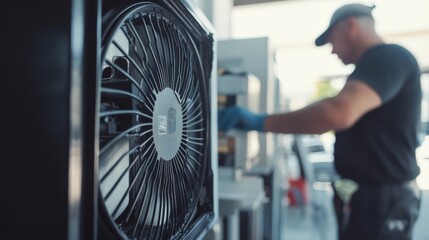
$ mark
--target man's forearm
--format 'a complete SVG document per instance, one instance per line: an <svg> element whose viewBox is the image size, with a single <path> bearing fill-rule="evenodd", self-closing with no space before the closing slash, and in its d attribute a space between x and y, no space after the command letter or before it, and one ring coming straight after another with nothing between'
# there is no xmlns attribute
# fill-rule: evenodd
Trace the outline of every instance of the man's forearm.
<svg viewBox="0 0 429 240"><path fill-rule="evenodd" d="M286 113L269 115L266 120L264 126L264 130L268 132L298 134L320 134L332 130L337 130L347 128L347 123L343 120L346 118L342 115L346 114L333 102L334 100L330 98L315 103L299 110Z"/></svg>

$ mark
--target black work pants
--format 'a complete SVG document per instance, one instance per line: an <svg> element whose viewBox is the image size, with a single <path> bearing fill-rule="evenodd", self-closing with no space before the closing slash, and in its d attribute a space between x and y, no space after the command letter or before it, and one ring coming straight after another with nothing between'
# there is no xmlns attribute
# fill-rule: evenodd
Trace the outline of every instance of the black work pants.
<svg viewBox="0 0 429 240"><path fill-rule="evenodd" d="M350 202L347 204L341 201L337 194L334 194L334 206L337 217L339 240L412 240L412 235L413 227L419 215L421 191L414 180L403 184L394 185L372 186L359 186L358 191L354 193Z"/></svg>

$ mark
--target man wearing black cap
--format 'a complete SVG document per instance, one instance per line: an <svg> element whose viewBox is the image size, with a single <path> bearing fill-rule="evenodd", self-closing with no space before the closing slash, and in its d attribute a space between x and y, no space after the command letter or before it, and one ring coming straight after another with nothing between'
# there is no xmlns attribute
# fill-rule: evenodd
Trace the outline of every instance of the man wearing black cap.
<svg viewBox="0 0 429 240"><path fill-rule="evenodd" d="M411 239L413 226L418 216L420 201L420 191L417 186L415 180L419 172L415 156L415 150L418 145L417 134L420 120L421 98L420 73L418 63L411 53L401 46L385 43L375 30L374 21L372 14L373 7L357 4L346 4L335 11L326 30L316 40L315 45L320 46L330 42L332 49L332 53L337 55L344 64L352 64L356 67L348 77L344 87L336 96L319 101L299 110L280 114L255 114L243 108L233 107L219 112L219 127L221 131L227 131L232 128L290 134L320 134L332 130L336 132L334 162L336 170L343 179L334 184L335 195L334 202L338 220L339 240L372 240Z"/></svg>

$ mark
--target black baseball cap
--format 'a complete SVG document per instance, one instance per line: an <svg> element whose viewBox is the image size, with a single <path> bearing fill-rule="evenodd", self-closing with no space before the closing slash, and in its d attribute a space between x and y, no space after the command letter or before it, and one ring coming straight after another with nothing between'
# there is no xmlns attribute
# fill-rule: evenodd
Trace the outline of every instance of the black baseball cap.
<svg viewBox="0 0 429 240"><path fill-rule="evenodd" d="M347 4L342 6L335 11L332 16L328 27L315 41L315 45L317 46L321 46L327 43L327 38L331 30L338 22L351 16L368 16L372 17L372 10L375 6L374 5L370 6L368 6L361 4L354 3L352 4Z"/></svg>

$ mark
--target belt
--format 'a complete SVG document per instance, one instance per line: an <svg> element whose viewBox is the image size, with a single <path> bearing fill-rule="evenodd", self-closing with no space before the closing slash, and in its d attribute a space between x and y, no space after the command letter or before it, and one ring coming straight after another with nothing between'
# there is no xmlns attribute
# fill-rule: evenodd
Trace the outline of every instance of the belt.
<svg viewBox="0 0 429 240"><path fill-rule="evenodd" d="M398 187L402 186L404 187L408 187L414 192L416 196L420 197L421 193L420 189L415 179L407 181L400 183L391 184L375 185L371 185L359 184L356 182L352 180L348 179L338 179L333 182L333 186L338 195L342 201L346 203L350 202L351 199L354 193L360 188L383 188Z"/></svg>
<svg viewBox="0 0 429 240"><path fill-rule="evenodd" d="M412 186L417 185L417 183L415 179L411 180L409 180L402 182L397 183L393 183L375 184L363 184L359 183L359 186L363 187L374 188L394 187L403 186Z"/></svg>

